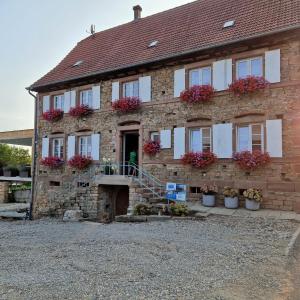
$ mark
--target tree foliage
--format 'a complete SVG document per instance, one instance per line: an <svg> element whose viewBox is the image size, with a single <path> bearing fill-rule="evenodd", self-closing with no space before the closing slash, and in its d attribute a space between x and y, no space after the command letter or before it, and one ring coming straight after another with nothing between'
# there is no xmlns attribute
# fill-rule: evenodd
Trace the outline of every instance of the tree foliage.
<svg viewBox="0 0 300 300"><path fill-rule="evenodd" d="M28 149L21 148L15 147L5 144L0 144L0 167L9 165L13 166L24 165L30 165L31 163L31 156Z"/></svg>

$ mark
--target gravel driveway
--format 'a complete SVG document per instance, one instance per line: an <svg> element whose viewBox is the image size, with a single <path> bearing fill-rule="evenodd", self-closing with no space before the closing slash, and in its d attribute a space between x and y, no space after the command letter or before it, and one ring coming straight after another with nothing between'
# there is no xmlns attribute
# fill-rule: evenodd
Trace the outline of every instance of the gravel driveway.
<svg viewBox="0 0 300 300"><path fill-rule="evenodd" d="M299 225L295 223L270 219L226 217L216 216L203 221L188 221L184 220L134 224L115 223L107 225L92 223L64 223L53 220L46 220L30 222L0 222L0 299L156 299L286 299L284 295L289 288L289 274L284 267L287 261L285 252L292 235Z"/></svg>

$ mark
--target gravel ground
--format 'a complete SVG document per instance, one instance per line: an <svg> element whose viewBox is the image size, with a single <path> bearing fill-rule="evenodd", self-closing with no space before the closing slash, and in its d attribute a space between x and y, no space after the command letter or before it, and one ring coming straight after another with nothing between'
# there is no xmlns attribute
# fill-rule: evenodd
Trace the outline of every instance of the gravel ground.
<svg viewBox="0 0 300 300"><path fill-rule="evenodd" d="M0 299L156 299L285 299L290 283L289 273L286 269L287 258L285 251L292 235L299 225L293 222L258 218L235 218L215 216L203 221L195 221L179 220L175 221L132 224L115 223L107 225L92 223L65 223L55 220L44 220L29 222L0 222Z"/></svg>

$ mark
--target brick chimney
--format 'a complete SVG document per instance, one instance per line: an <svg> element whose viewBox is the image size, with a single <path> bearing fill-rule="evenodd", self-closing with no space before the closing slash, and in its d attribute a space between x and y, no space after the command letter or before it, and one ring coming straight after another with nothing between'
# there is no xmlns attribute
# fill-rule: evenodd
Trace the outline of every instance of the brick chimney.
<svg viewBox="0 0 300 300"><path fill-rule="evenodd" d="M142 7L139 5L137 5L133 7L134 15L134 20L137 20L141 18Z"/></svg>

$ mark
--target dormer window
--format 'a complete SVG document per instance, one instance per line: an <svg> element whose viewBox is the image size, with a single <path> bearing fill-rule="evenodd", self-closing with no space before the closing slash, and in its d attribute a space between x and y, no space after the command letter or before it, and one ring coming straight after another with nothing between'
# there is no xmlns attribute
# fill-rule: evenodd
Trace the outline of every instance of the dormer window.
<svg viewBox="0 0 300 300"><path fill-rule="evenodd" d="M195 85L211 85L211 67L204 67L202 68L190 70L189 75L189 86L191 87Z"/></svg>
<svg viewBox="0 0 300 300"><path fill-rule="evenodd" d="M64 110L64 96L63 94L61 95L55 95L53 98L53 108L56 109Z"/></svg>
<svg viewBox="0 0 300 300"><path fill-rule="evenodd" d="M263 76L263 62L262 57L254 57L256 58L251 58L237 61L236 66L236 78L238 79L242 79L247 77L248 76Z"/></svg>
<svg viewBox="0 0 300 300"><path fill-rule="evenodd" d="M132 81L123 83L123 97L139 97L139 82L137 79L136 81Z"/></svg>
<svg viewBox="0 0 300 300"><path fill-rule="evenodd" d="M92 107L92 91L91 89L89 90L84 90L80 92L80 105L85 105L89 107Z"/></svg>

